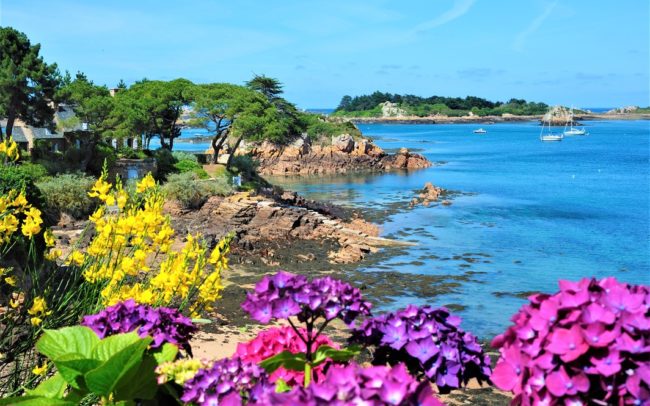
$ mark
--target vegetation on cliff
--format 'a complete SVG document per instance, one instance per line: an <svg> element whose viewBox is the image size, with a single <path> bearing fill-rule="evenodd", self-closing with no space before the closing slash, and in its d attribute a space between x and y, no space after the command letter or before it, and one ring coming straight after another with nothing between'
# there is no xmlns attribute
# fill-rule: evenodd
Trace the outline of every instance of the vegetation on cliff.
<svg viewBox="0 0 650 406"><path fill-rule="evenodd" d="M493 101L473 96L468 96L464 98L456 97L445 97L439 96L423 97L412 95L403 95L387 93L377 91L371 94L352 97L347 95L343 97L333 116L354 117L410 116L426 117L438 114L449 116L463 116L469 113L480 116L509 114L518 115L527 115L544 114L549 107L544 103L529 102L523 99L517 99L513 98L506 102ZM386 101L390 103L387 112L385 106Z"/></svg>

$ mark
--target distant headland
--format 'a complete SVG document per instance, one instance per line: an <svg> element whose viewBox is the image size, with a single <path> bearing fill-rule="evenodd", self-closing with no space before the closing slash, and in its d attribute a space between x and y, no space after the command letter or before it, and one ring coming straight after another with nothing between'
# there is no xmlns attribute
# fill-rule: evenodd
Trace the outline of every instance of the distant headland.
<svg viewBox="0 0 650 406"><path fill-rule="evenodd" d="M650 119L650 107L629 106L615 109L602 113L596 113L586 109L573 109L569 117L569 108L561 106L552 107L542 102L534 102L513 98L506 102L492 101L474 96L468 96L464 98L435 96L425 97L375 92L371 94L353 97L345 95L330 117L362 123L421 123L425 124L446 123L485 123L530 121L541 120L545 115L549 115L555 124L565 124L567 120L632 119Z"/></svg>

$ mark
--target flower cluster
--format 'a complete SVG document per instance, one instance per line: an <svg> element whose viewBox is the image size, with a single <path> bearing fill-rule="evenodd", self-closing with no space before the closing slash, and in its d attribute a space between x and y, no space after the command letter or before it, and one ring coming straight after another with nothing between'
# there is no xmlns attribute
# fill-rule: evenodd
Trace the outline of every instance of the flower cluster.
<svg viewBox="0 0 650 406"><path fill-rule="evenodd" d="M117 334L130 332L137 329L140 337L149 336L153 338L152 348L157 348L166 343L170 343L186 349L189 349L189 341L197 328L193 325L191 320L174 309L164 308L153 308L149 306L137 304L134 300L128 300L104 309L98 314L85 316L81 324L91 328L101 338Z"/></svg>
<svg viewBox="0 0 650 406"><path fill-rule="evenodd" d="M104 305L111 305L123 300L133 298L139 303L157 306L168 306L174 303L187 303L191 312L195 314L212 309L212 305L220 296L222 289L221 272L228 267L227 256L232 235L222 239L211 252L203 241L196 236L188 235L184 247L178 252L172 251L171 247L175 234L168 217L163 214L163 197L150 174L137 184L137 193L130 195L124 190L119 182L114 186L106 180L108 175L104 172L89 194L105 203L89 218L97 231L85 252L74 251L68 256L67 264L83 267L84 278L91 284L103 284L102 296ZM157 263L157 269L151 265Z"/></svg>
<svg viewBox="0 0 650 406"><path fill-rule="evenodd" d="M8 244L13 234L20 229L22 233L25 237L31 238L40 233L43 221L41 215L41 211L30 204L27 200L23 192L12 190L8 193L0 197L0 245Z"/></svg>
<svg viewBox="0 0 650 406"><path fill-rule="evenodd" d="M403 363L394 367L378 366L365 368L353 363L346 366L334 366L329 369L323 380L317 383L313 383L308 387L296 387L292 391L283 393L266 393L264 401L257 404L274 405L371 405L375 406L388 405L411 405L438 406L443 405L433 395L431 387L427 381L417 382L408 372Z"/></svg>
<svg viewBox="0 0 650 406"><path fill-rule="evenodd" d="M306 345L294 329L288 326L270 328L262 331L251 341L244 343L239 343L234 356L241 358L244 361L257 363L287 350L295 354L306 352ZM279 379L281 379L291 386L300 385L304 382L304 372L291 370L281 367L270 375L270 381L275 382ZM337 349L339 347L326 336L320 335L315 339L314 346L314 352L320 345L327 345ZM319 379L321 378L326 364L322 364L317 367L313 371ZM299 329L300 333L304 338L307 335L305 329Z"/></svg>
<svg viewBox="0 0 650 406"><path fill-rule="evenodd" d="M31 307L28 311L28 314L31 316L30 321L33 326L37 326L41 324L43 320L43 318L52 314L52 311L47 309L47 304L44 298L40 297L35 297Z"/></svg>
<svg viewBox="0 0 650 406"><path fill-rule="evenodd" d="M3 140L5 141L0 142L0 155L3 159L3 163L5 162L9 162L13 161L14 162L18 160L20 156L17 143L10 137L8 137Z"/></svg>
<svg viewBox="0 0 650 406"><path fill-rule="evenodd" d="M493 340L492 345L500 349L501 355L491 379L498 388L512 391L515 395L513 403L553 404L557 403L574 404L586 404L595 401L601 404L645 404L650 401L650 289L646 286L632 286L619 282L613 278L599 279L584 279L578 282L560 281L560 291L554 295L539 294L529 297L530 303L524 306L512 319L514 323L506 332Z"/></svg>
<svg viewBox="0 0 650 406"><path fill-rule="evenodd" d="M459 387L473 377L485 381L491 373L489 356L484 353L476 338L471 334L460 329L460 318L452 315L444 308L432 308L428 306L417 307L412 305L402 310L367 319L353 332L352 341L377 346L374 356L374 362L378 364L405 362L411 371L417 375L423 374L438 386L441 393Z"/></svg>
<svg viewBox="0 0 650 406"><path fill-rule="evenodd" d="M157 380L158 384L163 384L167 382L172 381L181 386L187 381L193 378L200 369L208 369L213 366L213 362L206 360L200 360L192 358L187 358L185 359L179 359L172 362L166 362L158 366L155 371L158 376Z"/></svg>
<svg viewBox="0 0 650 406"><path fill-rule="evenodd" d="M327 322L339 317L347 324L351 324L358 315L370 315L371 304L363 299L359 290L344 282L328 277L318 278L310 282L303 276L280 271L274 275L262 278L256 285L253 293L247 293L247 297L242 307L254 319L265 324L272 319L288 319L292 316L297 316L300 321L314 320L322 316Z"/></svg>
<svg viewBox="0 0 650 406"><path fill-rule="evenodd" d="M184 383L181 401L201 406L222 404L227 405L238 405L255 402L263 397L265 393L274 392L274 386L269 382L267 373L260 367L252 363L246 362L238 358L217 360L210 368L200 370L189 380Z"/></svg>

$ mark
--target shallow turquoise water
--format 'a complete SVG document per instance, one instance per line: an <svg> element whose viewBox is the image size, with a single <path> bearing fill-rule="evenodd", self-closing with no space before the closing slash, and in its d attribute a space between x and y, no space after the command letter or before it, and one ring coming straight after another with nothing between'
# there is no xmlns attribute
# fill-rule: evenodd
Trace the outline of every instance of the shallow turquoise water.
<svg viewBox="0 0 650 406"><path fill-rule="evenodd" d="M424 154L432 161L445 161L443 165L413 172L303 179L299 183L291 182L290 188L311 197L363 208L385 209L399 207L397 213L390 214L383 226L383 235L415 241L418 245L375 266L373 270L393 269L398 271L425 274L458 275L473 270L472 282L464 283L457 293L434 299L400 298L394 307L413 302L433 304L458 303L467 307L462 313L464 327L485 338L498 333L508 325L509 318L525 300L508 295L495 296L496 292L556 291L558 278L577 279L587 276L601 277L611 275L631 283L650 283L650 167L649 163L650 121L605 121L586 123L590 136L568 138L558 143L539 142L539 126L535 123L499 124L484 126L489 132L484 135L472 134L473 125L361 125L361 131L389 151L403 146ZM418 207L410 210L404 206L427 181L461 193L454 198L452 206ZM453 257L468 253L479 260L471 263Z"/></svg>

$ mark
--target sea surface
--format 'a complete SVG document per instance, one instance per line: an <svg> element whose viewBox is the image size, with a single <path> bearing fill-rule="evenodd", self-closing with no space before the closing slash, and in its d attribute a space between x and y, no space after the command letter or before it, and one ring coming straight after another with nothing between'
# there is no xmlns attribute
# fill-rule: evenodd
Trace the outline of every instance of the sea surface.
<svg viewBox="0 0 650 406"><path fill-rule="evenodd" d="M454 293L433 298L401 297L389 306L394 309L410 303L438 305L453 303L462 305L463 326L481 337L488 338L503 331L509 324L509 319L523 303L526 292L555 292L559 279L614 276L629 283L650 285L650 121L590 121L585 123L589 136L565 138L562 142L544 143L539 140L539 124L527 123L482 125L488 131L485 135L472 134L477 125L454 124L422 125L372 124L360 126L361 131L389 152L404 146L440 164L420 171L279 180L288 188L310 197L362 209L374 215L383 214L382 235L415 242L414 246L365 270L441 275L471 275L471 281L463 283ZM454 191L451 206L437 205L409 209L407 203L426 182Z"/></svg>

